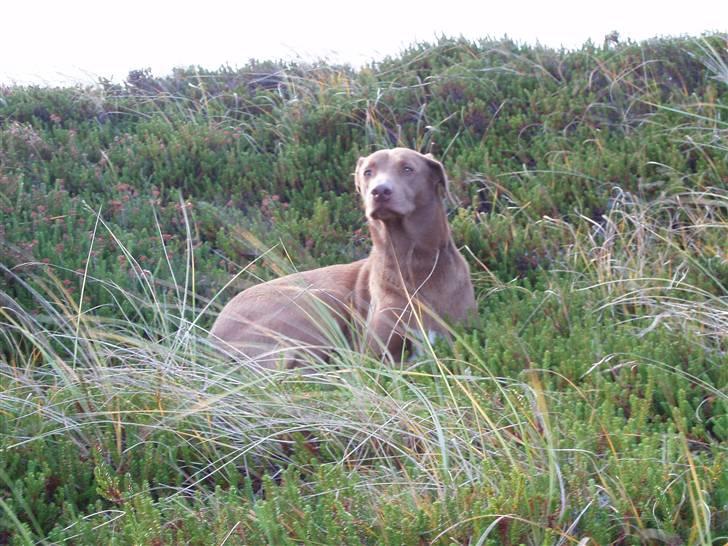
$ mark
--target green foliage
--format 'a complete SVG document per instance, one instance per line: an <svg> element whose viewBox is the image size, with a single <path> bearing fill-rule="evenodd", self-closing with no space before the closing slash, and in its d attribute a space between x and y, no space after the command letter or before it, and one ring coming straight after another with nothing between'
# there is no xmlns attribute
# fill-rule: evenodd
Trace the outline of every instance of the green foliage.
<svg viewBox="0 0 728 546"><path fill-rule="evenodd" d="M727 342L728 139L725 35L553 50L498 41L443 40L363 68L253 63L239 70L179 69L166 78L135 70L123 84L83 89L0 87L0 543L147 544L557 544L589 539L591 544L713 544L728 536L728 379ZM205 332L221 303L247 285L292 271L362 258L370 248L351 173L358 157L380 146L407 145L443 158L456 199L449 211L454 238L470 262L479 305L478 318L412 361L394 369L343 348L313 376L285 373L263 380L241 363L221 362L205 343Z"/></svg>

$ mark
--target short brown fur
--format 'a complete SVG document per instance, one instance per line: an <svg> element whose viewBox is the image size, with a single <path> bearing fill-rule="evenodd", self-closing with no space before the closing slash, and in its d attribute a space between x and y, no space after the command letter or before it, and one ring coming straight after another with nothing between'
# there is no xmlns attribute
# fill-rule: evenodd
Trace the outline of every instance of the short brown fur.
<svg viewBox="0 0 728 546"><path fill-rule="evenodd" d="M355 338L352 328L363 329L364 348L379 356L385 354L399 360L407 342L415 340L422 330L447 335L441 319L462 323L476 307L468 265L453 243L443 203L443 197L447 191L447 178L441 164L430 156L403 148L377 151L358 162L355 174L356 187L362 198L373 243L370 255L362 260L293 274L248 288L234 297L223 309L212 327L211 336L220 347L239 351L263 367L274 367L283 360L286 366L302 364L302 350L320 357L325 355L329 346L331 325L335 323L350 340Z"/></svg>

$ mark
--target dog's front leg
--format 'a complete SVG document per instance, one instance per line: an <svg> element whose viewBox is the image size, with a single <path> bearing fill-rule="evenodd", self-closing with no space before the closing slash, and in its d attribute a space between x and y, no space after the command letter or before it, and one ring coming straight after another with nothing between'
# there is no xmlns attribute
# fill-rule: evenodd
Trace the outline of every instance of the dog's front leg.
<svg viewBox="0 0 728 546"><path fill-rule="evenodd" d="M393 306L372 310L367 324L366 341L366 348L370 353L380 357L388 354L394 361L402 361L406 345L406 326L408 317L402 315L407 312L400 307Z"/></svg>

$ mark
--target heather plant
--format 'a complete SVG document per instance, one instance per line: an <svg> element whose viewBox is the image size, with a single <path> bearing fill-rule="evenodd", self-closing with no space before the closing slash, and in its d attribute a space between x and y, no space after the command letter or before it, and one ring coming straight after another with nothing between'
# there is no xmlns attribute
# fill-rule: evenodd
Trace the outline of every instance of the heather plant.
<svg viewBox="0 0 728 546"><path fill-rule="evenodd" d="M120 85L103 79L95 88L0 87L0 544L301 544L721 544L728 535L727 225L726 62L725 35L695 39L665 39L558 51L500 41L442 40L362 68L253 62L240 69L177 69L167 78L136 70ZM480 310L477 318L403 363L376 361L331 329L332 358L311 358L309 369L259 373L249 361L223 357L207 343L207 330L224 301L250 284L302 269L362 258L370 248L351 173L358 157L380 146L408 145L443 159L450 177L448 211L455 239L470 262Z"/></svg>

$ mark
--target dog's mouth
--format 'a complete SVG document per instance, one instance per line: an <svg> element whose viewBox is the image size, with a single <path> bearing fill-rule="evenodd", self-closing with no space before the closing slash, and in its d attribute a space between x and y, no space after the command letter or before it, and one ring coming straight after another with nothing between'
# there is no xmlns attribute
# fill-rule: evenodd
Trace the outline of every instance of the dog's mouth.
<svg viewBox="0 0 728 546"><path fill-rule="evenodd" d="M392 208L390 203L373 203L369 211L368 215L371 219L384 221L393 219L398 218L402 216L402 214L396 210Z"/></svg>

